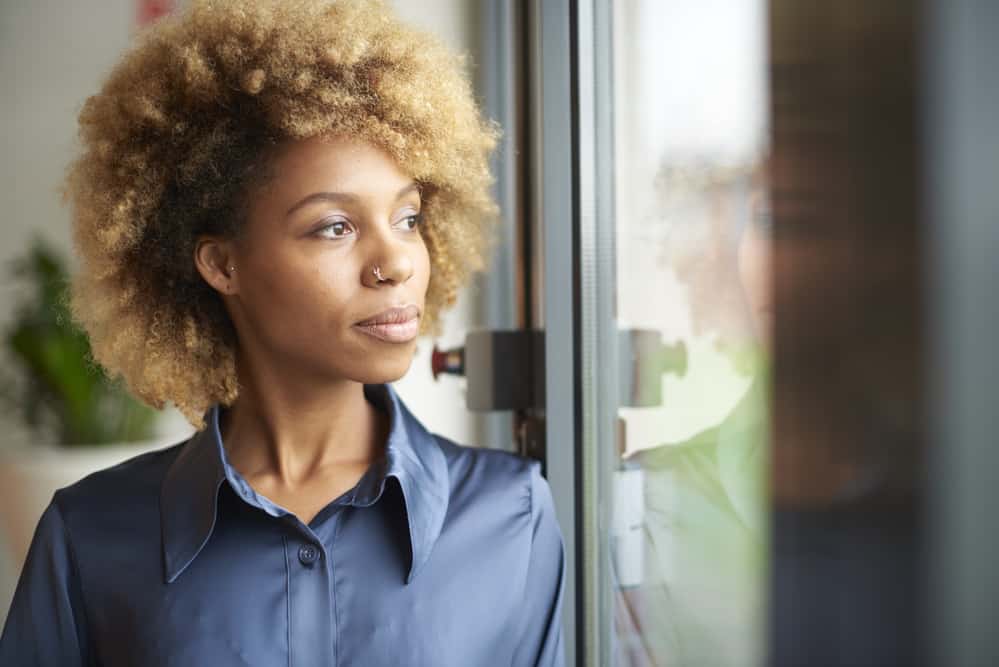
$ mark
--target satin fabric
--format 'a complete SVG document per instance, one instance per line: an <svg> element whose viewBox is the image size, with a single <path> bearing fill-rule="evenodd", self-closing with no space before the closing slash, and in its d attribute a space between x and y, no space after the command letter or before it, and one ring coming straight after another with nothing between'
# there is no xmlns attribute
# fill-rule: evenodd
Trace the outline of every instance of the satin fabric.
<svg viewBox="0 0 999 667"><path fill-rule="evenodd" d="M564 664L561 612L565 580L565 550L550 491L537 462L503 451L463 446L428 431L407 409L390 385L364 385L366 399L390 415L391 428L383 457L373 463L355 486L330 502L308 525L252 489L226 459L218 426L221 406L215 404L206 415L207 428L183 442L102 470L56 492L37 526L0 641L0 666L230 665L479 667Z"/></svg>

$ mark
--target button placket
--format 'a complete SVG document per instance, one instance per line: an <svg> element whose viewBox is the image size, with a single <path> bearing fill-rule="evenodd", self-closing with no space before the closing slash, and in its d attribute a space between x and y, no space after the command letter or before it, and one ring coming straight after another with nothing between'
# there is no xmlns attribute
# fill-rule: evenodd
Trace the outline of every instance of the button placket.
<svg viewBox="0 0 999 667"><path fill-rule="evenodd" d="M307 530L298 532L297 539L289 536L285 542L288 583L288 608L290 665L297 667L325 667L336 664L335 639L336 623L332 597L330 593L331 582L329 568L324 566L326 558L323 545L317 543L318 537Z"/></svg>

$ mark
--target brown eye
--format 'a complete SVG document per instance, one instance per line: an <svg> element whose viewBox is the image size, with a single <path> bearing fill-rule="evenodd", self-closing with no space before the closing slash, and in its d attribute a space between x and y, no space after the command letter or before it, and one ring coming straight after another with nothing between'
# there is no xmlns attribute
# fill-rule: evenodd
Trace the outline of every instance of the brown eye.
<svg viewBox="0 0 999 667"><path fill-rule="evenodd" d="M341 238L349 235L351 230L348 222L341 220L335 220L328 224L322 226L316 230L316 233L327 238Z"/></svg>
<svg viewBox="0 0 999 667"><path fill-rule="evenodd" d="M412 215L408 216L403 220L404 224L409 231L413 231L423 224L423 217L422 213Z"/></svg>

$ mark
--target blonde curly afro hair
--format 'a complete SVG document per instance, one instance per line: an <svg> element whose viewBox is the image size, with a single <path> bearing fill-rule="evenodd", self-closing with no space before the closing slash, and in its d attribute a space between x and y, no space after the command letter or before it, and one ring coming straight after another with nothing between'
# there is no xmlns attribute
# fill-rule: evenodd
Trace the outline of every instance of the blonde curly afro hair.
<svg viewBox="0 0 999 667"><path fill-rule="evenodd" d="M488 160L500 134L495 124L483 118L473 99L464 58L447 50L436 38L403 25L380 0L193 0L182 13L164 18L139 35L134 46L113 69L100 92L86 100L79 115L81 155L69 166L62 196L72 204L73 240L81 267L70 288L71 313L89 335L94 359L144 402L161 409L170 400L198 430L206 427L202 415L216 401L229 406L237 397L234 330L220 296L195 270L194 241L202 234L238 235L244 218L246 191L268 178L267 152L285 141L343 133L383 148L421 185L425 223L423 233L432 263L422 333L439 333L439 311L454 303L458 289L484 262L496 213Z"/></svg>

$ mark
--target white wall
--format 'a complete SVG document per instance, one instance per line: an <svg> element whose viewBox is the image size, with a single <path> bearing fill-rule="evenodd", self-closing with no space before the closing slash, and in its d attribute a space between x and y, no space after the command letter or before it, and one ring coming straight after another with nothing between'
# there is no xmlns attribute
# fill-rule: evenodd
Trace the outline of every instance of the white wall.
<svg viewBox="0 0 999 667"><path fill-rule="evenodd" d="M16 293L5 272L11 258L22 253L33 233L40 232L59 249L68 253L70 245L68 212L61 207L56 191L65 164L70 158L75 139L75 115L84 98L99 86L100 80L127 43L132 19L130 0L105 0L99 4L51 0L22 1L6 0L0 7L0 81L5 92L0 97L0 215L0 271L0 327L5 327L10 320ZM19 439L26 435L16 422L1 414L3 440ZM9 369L9 358L0 347L0 361Z"/></svg>

